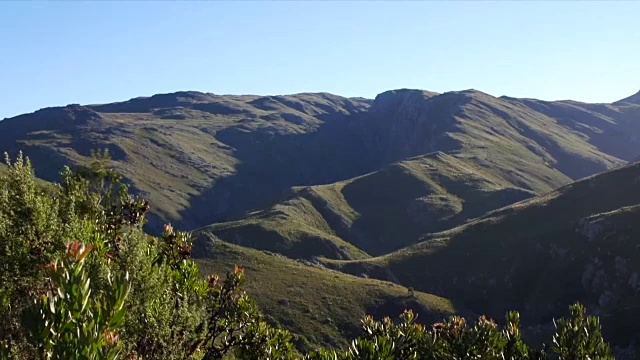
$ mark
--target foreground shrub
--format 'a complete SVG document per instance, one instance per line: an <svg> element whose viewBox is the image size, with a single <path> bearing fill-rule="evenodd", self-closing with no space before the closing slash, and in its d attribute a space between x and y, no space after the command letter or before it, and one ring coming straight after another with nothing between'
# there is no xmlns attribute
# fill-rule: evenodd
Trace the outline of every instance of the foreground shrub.
<svg viewBox="0 0 640 360"><path fill-rule="evenodd" d="M131 195L117 173L107 168L108 153L96 153L94 161L86 167L62 170L60 183L50 187L38 181L28 160L19 155L15 162L8 161L8 173L0 177L0 312L0 353L5 357L21 359L113 359L117 358L158 359L218 359L236 352L249 354L254 348L265 354L273 350L293 352L287 333L269 327L262 319L253 300L241 289L245 273L240 267L221 279L215 276L204 278L191 258L191 241L188 234L175 231L168 225L159 239L145 234L142 229L149 204L144 200Z"/></svg>
<svg viewBox="0 0 640 360"><path fill-rule="evenodd" d="M606 360L613 359L610 349L601 337L600 328L596 317L586 315L584 307L576 303L570 307L571 316L556 322L555 346L549 353L529 346L522 341L519 326L519 314L515 312L508 312L504 326L500 328L496 323L484 317L480 317L474 324L469 325L463 317L454 316L441 323L437 323L428 328L416 322L416 316L410 311L404 312L396 323L389 318L380 321L375 321L369 316L362 321L364 335L353 341L351 346L348 350L341 352L323 350L308 356L307 359L320 360L372 360L376 359L395 360L413 359L438 360L486 359L490 360L519 359Z"/></svg>
<svg viewBox="0 0 640 360"><path fill-rule="evenodd" d="M48 268L51 272L51 278L53 289L36 301L35 306L25 314L26 322L32 341L37 350L46 358L83 359L116 359L120 352L117 332L122 325L125 314L124 304L129 288L126 277L120 278L108 275L109 292L95 291L85 267L85 259L91 248L76 241L68 245L67 252L61 261L55 260Z"/></svg>

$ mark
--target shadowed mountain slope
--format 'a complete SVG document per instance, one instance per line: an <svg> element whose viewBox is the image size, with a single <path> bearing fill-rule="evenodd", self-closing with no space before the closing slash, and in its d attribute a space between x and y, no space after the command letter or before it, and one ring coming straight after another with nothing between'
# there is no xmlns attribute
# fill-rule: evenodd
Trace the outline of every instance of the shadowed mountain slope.
<svg viewBox="0 0 640 360"><path fill-rule="evenodd" d="M508 309L520 309L527 323L546 323L559 314L571 302L580 301L601 315L609 332L614 333L617 341L627 341L640 331L636 323L631 327L628 320L638 315L640 310L637 300L640 293L640 228L636 225L640 214L640 164L634 164L581 180L549 193L489 213L465 224L446 231L425 235L420 243L380 257L359 261L323 261L330 267L353 274L366 274L372 277L389 280L452 299L474 311L483 311L497 317Z"/></svg>
<svg viewBox="0 0 640 360"><path fill-rule="evenodd" d="M376 172L333 184L294 188L289 198L267 210L257 212L244 219L210 226L197 231L198 237L213 234L223 240L255 248L273 251L295 258L310 258L317 256L340 259L355 259L364 257L354 249L358 248L374 255L380 255L415 242L421 234L445 229L486 212L533 196L533 192L513 187L506 181L479 167L472 162L460 160L453 156L438 152L401 161ZM319 243L320 239L331 246L327 248Z"/></svg>
<svg viewBox="0 0 640 360"><path fill-rule="evenodd" d="M135 99L121 103L92 106L71 105L61 108L51 108L5 120L0 123L0 143L3 150L13 153L22 150L39 164L38 175L49 180L55 179L62 164L82 163L87 160L92 148L108 148L118 170L155 205L151 228L158 229L162 221L171 221L185 228L193 228L214 219L240 213L256 204L267 205L272 198L280 195L279 190L306 176L300 167L300 174L290 181L284 167L294 161L301 163L301 159L287 159L290 155L311 158L324 155L319 146L311 146L311 153L299 154L289 152L301 143L306 144L305 134L314 133L323 124L329 127L352 112L356 113L368 107L368 101L347 99L327 94L301 94L287 97L221 96L192 92L183 92ZM248 192L254 182L264 185L253 194ZM207 197L199 201L210 190L215 201ZM265 151L264 146L274 146L273 151ZM283 140L280 144L273 142L274 137ZM222 189L224 196L217 196L218 189ZM327 174L327 179L334 180L335 175ZM309 176L308 182L318 177Z"/></svg>
<svg viewBox="0 0 640 360"><path fill-rule="evenodd" d="M639 105L640 103L640 90L639 92L633 95L615 102L616 105Z"/></svg>

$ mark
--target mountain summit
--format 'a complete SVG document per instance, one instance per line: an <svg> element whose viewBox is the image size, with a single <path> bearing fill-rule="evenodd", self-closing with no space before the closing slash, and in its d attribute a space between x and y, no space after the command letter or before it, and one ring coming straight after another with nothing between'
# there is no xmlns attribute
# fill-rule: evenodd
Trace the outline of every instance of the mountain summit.
<svg viewBox="0 0 640 360"><path fill-rule="evenodd" d="M637 92L637 93L626 98L620 100L614 103L615 104L622 104L626 103L640 105L640 91Z"/></svg>

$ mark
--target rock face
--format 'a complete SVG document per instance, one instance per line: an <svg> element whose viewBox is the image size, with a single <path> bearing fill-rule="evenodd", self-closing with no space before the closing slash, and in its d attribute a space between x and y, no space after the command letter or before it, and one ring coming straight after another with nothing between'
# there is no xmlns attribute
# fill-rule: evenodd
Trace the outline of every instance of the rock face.
<svg viewBox="0 0 640 360"><path fill-rule="evenodd" d="M584 218L579 220L578 225L580 226L575 230L585 237L589 241L593 241L599 238L604 229L603 225L596 222L592 222L590 218Z"/></svg>
<svg viewBox="0 0 640 360"><path fill-rule="evenodd" d="M452 130L455 122L450 113L439 113L443 108L442 102L447 102L448 95L438 96L439 94L425 91L404 89L402 90L388 91L377 96L373 103L370 113L380 124L381 133L385 134L383 156L384 161L389 162L400 160L409 157L439 151L451 150L455 148L455 144L446 133ZM451 112L457 112L453 104L447 104L446 109Z"/></svg>

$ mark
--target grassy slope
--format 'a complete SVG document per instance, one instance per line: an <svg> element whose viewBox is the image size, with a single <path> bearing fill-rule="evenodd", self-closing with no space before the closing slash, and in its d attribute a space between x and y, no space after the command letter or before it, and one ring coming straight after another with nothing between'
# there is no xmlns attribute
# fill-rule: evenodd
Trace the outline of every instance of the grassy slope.
<svg viewBox="0 0 640 360"><path fill-rule="evenodd" d="M246 219L217 225L198 230L196 235L201 239L209 239L212 234L226 241L257 249L267 250L283 254L292 258L311 258L315 256L324 256L329 258L350 259L360 259L369 257L368 254L335 235L322 216L311 204L308 200L301 198L293 198L277 205L266 211L261 212Z"/></svg>
<svg viewBox="0 0 640 360"><path fill-rule="evenodd" d="M619 165L638 151L635 139L640 133L634 121L640 106L626 103L606 106L561 102L545 102L493 97L476 91L467 91L438 94L421 91L399 90L382 94L374 101L344 98L325 93L282 96L223 96L194 92L184 92L134 99L120 103L46 109L0 122L0 150L24 150L33 159L42 178L53 180L63 163L85 162L91 148L108 147L114 156L116 166L154 205L150 225L155 231L165 222L171 222L180 228L193 229L217 222L240 219L245 211L267 209L283 197L291 187L335 183L376 171L392 163L441 150L483 170L498 182L539 192L545 192L576 178ZM316 231L301 231L303 236L317 236ZM329 222L329 226L340 237L338 230Z"/></svg>
<svg viewBox="0 0 640 360"><path fill-rule="evenodd" d="M223 240L255 248L273 251L295 258L310 258L316 256L346 259L354 259L367 257L352 246L377 255L411 244L423 233L443 229L496 208L530 197L533 193L512 187L509 183L476 166L471 162L462 161L443 153L434 153L402 161L377 172L333 184L298 188L294 189L291 197L267 210L258 212L242 220L218 224L198 230L199 235L212 233ZM333 246L322 245L321 241Z"/></svg>
<svg viewBox="0 0 640 360"><path fill-rule="evenodd" d="M622 160L597 150L586 136L566 128L561 122L554 118L536 111L515 101L508 101L477 92L467 94L460 112L454 115L457 120L456 131L451 132L451 136L462 144L459 152L462 156L478 163L494 172L513 185L541 192L552 190L571 179L576 179L623 164Z"/></svg>
<svg viewBox="0 0 640 360"><path fill-rule="evenodd" d="M389 131L385 131L380 141L386 149L385 159L401 158L433 148L447 150L452 156L439 152L426 156L417 156L367 175L326 185L296 188L293 194L281 203L240 220L212 225L204 229L227 241L279 252L291 257L321 256L342 259L361 257L350 250L326 251L326 246L319 247L308 241L309 237L336 244L333 248L343 248L346 241L372 255L380 255L414 243L420 234L443 230L485 213L528 197L520 188L543 193L581 177L600 171L621 166L624 161L599 150L598 146L625 158L640 148L631 142L615 141L617 125L633 133L640 131L627 121L638 110L634 107L601 109L602 115L585 104L571 105L583 112L567 114L560 110L567 106L564 102L548 103L545 112L529 101L505 98L498 99L477 91L464 91L439 95L416 92L385 94L376 99L371 110L372 127L394 125ZM588 131L574 126L577 121L588 122L592 114L599 114L605 123L593 123ZM608 140L596 136L601 127L610 134ZM616 143L619 148L603 145Z"/></svg>
<svg viewBox="0 0 640 360"><path fill-rule="evenodd" d="M634 302L640 289L640 261L638 241L640 230L636 225L640 212L640 164L636 163L628 166L579 181L542 196L536 197L490 213L468 223L444 232L426 235L421 243L384 256L360 261L345 262L324 260L329 267L352 273L364 274L383 279L392 279L401 284L456 300L473 310L499 316L506 310L512 308L522 310L527 323L545 322L561 313L568 303L578 300L585 302L591 309L602 314L611 332L615 332L621 342L625 340L623 321L626 327L628 316L637 315L640 309Z"/></svg>
<svg viewBox="0 0 640 360"><path fill-rule="evenodd" d="M255 154L266 139L313 132L324 122L318 118L324 116L340 116L366 108L366 102L321 94L302 94L284 97L227 96L223 97L199 93L174 93L134 99L121 103L93 106L72 106L46 109L0 122L0 141L2 149L14 153L23 149L35 162L41 176L50 180L54 179L62 164L86 162L90 149L106 147L110 149L116 166L154 205L153 213L163 221L170 221L186 229L204 225L199 218L230 213L233 207L247 207L239 201L227 202L216 196L216 203L207 202L194 207L194 200L216 186L223 179L230 178L241 187L254 178L249 173L241 179L237 179L241 161L257 160ZM151 219L156 228L161 222L157 219ZM278 163L265 164L277 169ZM241 148L233 147L242 141Z"/></svg>
<svg viewBox="0 0 640 360"><path fill-rule="evenodd" d="M219 241L208 242L206 252L203 247L196 248L198 262L205 274L215 273L222 274L233 269L236 264L246 268L247 276L246 290L253 295L269 321L281 325L301 337L298 346L305 348L321 345L345 345L348 338L359 333L359 321L367 313L379 318L387 315L395 316L406 308L410 308L419 313L421 321L430 323L455 312L466 312L461 309L456 309L451 302L443 298L423 293L416 292L413 298L408 296L408 289L393 283L353 276L292 260L276 254L264 252Z"/></svg>

